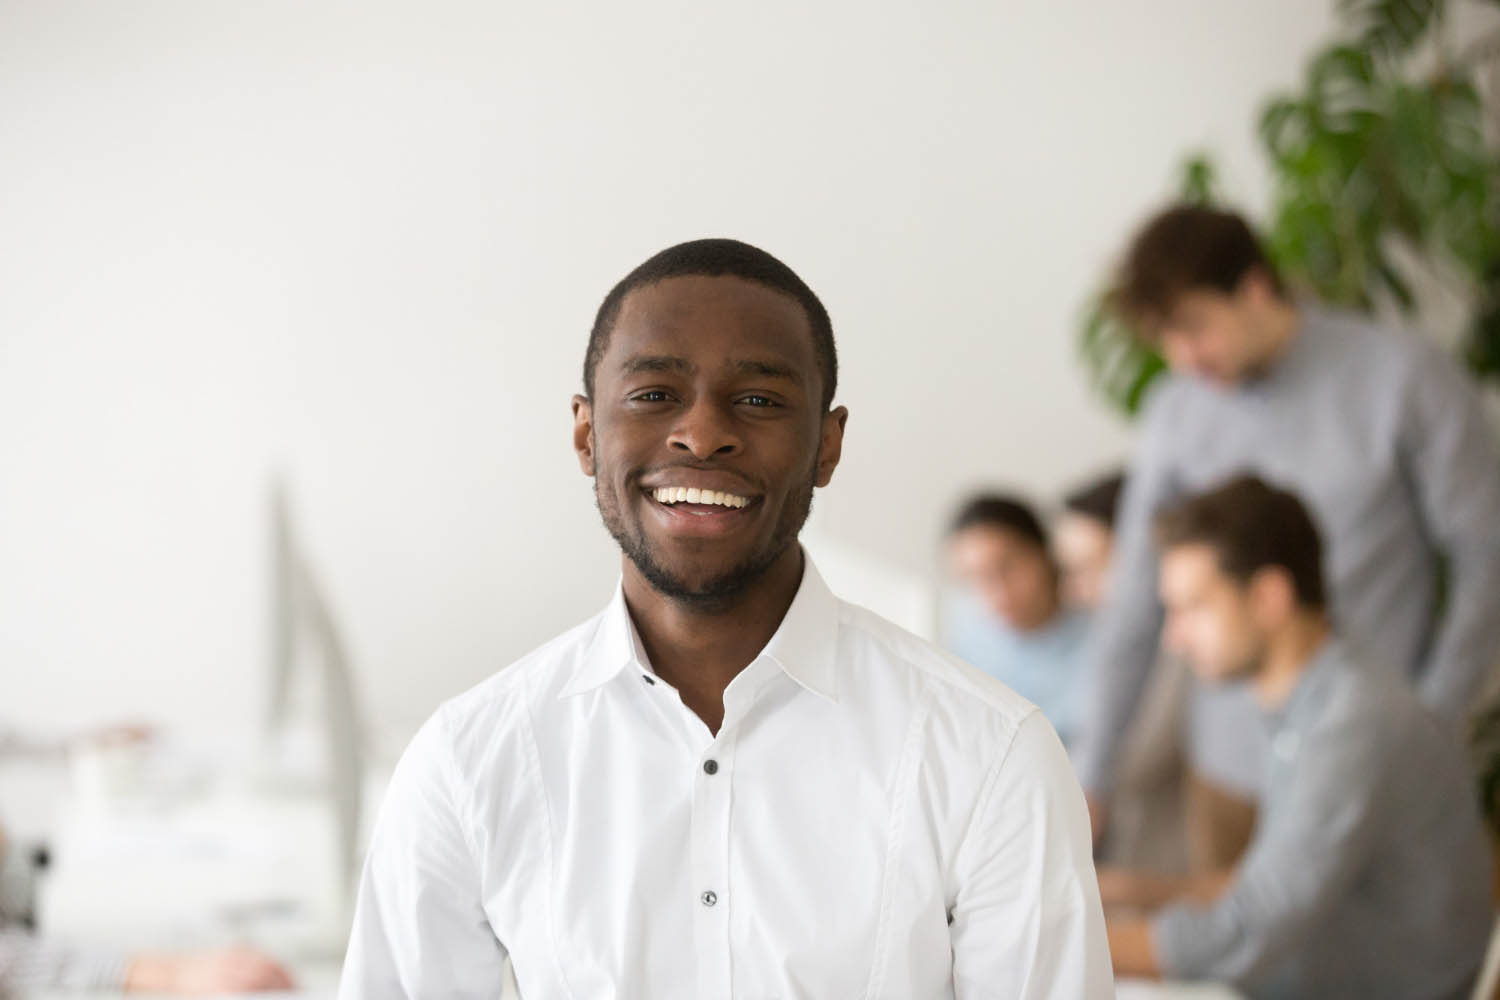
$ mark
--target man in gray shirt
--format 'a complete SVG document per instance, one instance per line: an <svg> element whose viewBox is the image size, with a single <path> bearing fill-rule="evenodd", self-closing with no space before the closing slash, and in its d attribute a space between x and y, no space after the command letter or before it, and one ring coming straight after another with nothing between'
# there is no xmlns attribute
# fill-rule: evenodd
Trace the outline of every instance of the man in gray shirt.
<svg viewBox="0 0 1500 1000"><path fill-rule="evenodd" d="M1466 761L1454 735L1397 679L1368 670L1334 634L1327 613L1318 533L1299 499L1244 476L1162 514L1157 525L1163 550L1160 589L1166 608L1165 642L1206 682L1246 682L1263 712L1273 746L1259 823L1244 861L1232 872L1173 879L1102 869L1100 890L1107 907L1168 905L1152 919L1108 919L1115 968L1122 974L1229 981L1255 998L1398 997L1419 1000L1465 997L1476 979L1492 922L1490 855Z"/></svg>
<svg viewBox="0 0 1500 1000"><path fill-rule="evenodd" d="M1308 502L1327 542L1332 614L1342 629L1370 653L1356 658L1362 667L1407 681L1455 731L1500 653L1500 459L1471 382L1445 356L1422 338L1372 327L1367 320L1291 301L1246 223L1234 214L1184 205L1159 214L1136 238L1123 265L1116 303L1136 328L1160 348L1173 371L1149 400L1138 452L1122 503L1111 604L1099 615L1091 650L1091 712L1075 762L1093 805L1110 789L1115 761L1157 648L1162 611L1153 589L1158 556L1149 531L1150 516L1162 504L1246 470L1292 488ZM1214 694L1197 686L1188 740L1195 787L1215 790L1216 801L1241 802L1248 817L1258 799L1268 752L1248 697L1233 689ZM1226 824L1242 833L1239 844L1227 843L1211 809L1197 841L1219 839L1198 852L1213 864L1232 860L1251 827L1247 817ZM1447 591L1440 617L1437 596L1440 557L1445 560ZM1105 821L1096 805L1096 833Z"/></svg>

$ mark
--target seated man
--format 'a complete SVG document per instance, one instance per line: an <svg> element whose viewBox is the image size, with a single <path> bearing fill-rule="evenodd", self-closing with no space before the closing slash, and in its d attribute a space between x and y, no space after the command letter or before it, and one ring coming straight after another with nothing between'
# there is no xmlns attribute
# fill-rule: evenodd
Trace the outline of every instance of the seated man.
<svg viewBox="0 0 1500 1000"><path fill-rule="evenodd" d="M1363 653L1335 638L1327 611L1319 534L1299 499L1244 476L1159 515L1160 590L1167 614L1163 642L1207 682L1247 681L1266 717L1273 749L1259 823L1243 861L1234 872L1176 880L1102 870L1101 889L1107 905L1166 906L1148 923L1138 918L1110 919L1109 936L1117 973L1228 981L1253 997L1465 998L1478 972L1492 919L1490 857L1467 764L1453 735L1396 679L1358 663Z"/></svg>
<svg viewBox="0 0 1500 1000"><path fill-rule="evenodd" d="M1088 632L1088 612L1064 603L1061 574L1046 531L1038 517L1024 501L1008 496L980 495L965 503L950 528L947 554L952 574L964 588L945 616L946 643L956 654L998 679L1041 709L1066 746L1072 746L1082 705L1083 653Z"/></svg>

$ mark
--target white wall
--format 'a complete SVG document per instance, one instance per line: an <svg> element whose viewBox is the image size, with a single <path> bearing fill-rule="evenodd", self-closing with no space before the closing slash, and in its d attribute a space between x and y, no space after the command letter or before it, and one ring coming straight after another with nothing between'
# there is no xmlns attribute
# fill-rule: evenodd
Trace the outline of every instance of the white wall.
<svg viewBox="0 0 1500 1000"><path fill-rule="evenodd" d="M617 277L661 246L701 235L737 235L781 255L821 293L836 323L851 417L843 470L818 502L819 530L896 568L923 573L943 518L962 489L992 480L1048 494L1126 451L1127 430L1090 397L1074 357L1078 304L1136 220L1162 196L1184 148L1210 145L1229 167L1229 187L1255 207L1265 199L1251 112L1268 90L1289 82L1330 23L1330 3L1065 0L789 4L215 3L7 0L0 10L0 715L41 724L128 714L159 719L202 741L242 744L253 728L265 652L264 489L273 469L291 477L303 528L345 621L375 718L402 736L438 702L594 610L608 594L617 561L569 448L569 407L594 306Z"/></svg>

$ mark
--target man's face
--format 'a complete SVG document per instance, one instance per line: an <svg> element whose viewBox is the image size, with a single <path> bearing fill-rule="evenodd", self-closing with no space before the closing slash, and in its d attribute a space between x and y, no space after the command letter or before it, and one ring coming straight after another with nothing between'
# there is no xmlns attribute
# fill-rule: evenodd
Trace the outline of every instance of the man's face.
<svg viewBox="0 0 1500 1000"><path fill-rule="evenodd" d="M1162 355L1174 371L1202 378L1223 386L1235 385L1257 374L1267 362L1263 333L1265 309L1272 294L1264 279L1256 272L1246 277L1233 294L1202 290L1192 290L1179 294L1167 312L1152 323Z"/></svg>
<svg viewBox="0 0 1500 1000"><path fill-rule="evenodd" d="M596 497L604 523L627 557L658 592L677 599L711 605L733 597L755 581L792 546L810 510L813 487L827 485L838 462L846 410L822 411L822 381L808 317L797 299L737 277L684 276L635 289L625 297L596 371L593 398L574 397L575 447L585 473L594 476Z"/></svg>
<svg viewBox="0 0 1500 1000"><path fill-rule="evenodd" d="M1057 583L1055 570L1045 553L1033 542L1006 528L996 525L976 524L958 531L949 541L949 563L954 576L977 595L988 609L1014 629L1027 632L1045 625L1057 607Z"/></svg>
<svg viewBox="0 0 1500 1000"><path fill-rule="evenodd" d="M1160 592L1166 615L1163 631L1163 644L1167 651L1183 658L1200 678L1212 682L1246 679L1258 671L1268 649L1268 634L1250 589L1222 572L1216 552L1208 545L1190 544L1169 548L1161 557Z"/></svg>
<svg viewBox="0 0 1500 1000"><path fill-rule="evenodd" d="M1113 543L1113 532L1107 525L1097 519L1069 511L1060 516L1054 534L1054 546L1063 576L1064 593L1069 601L1076 606L1086 608L1099 608L1107 598Z"/></svg>

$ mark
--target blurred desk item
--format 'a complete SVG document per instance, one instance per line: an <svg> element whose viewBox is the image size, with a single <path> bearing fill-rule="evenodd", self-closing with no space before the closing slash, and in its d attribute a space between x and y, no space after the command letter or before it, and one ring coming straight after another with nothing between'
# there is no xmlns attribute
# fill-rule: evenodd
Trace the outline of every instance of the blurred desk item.
<svg viewBox="0 0 1500 1000"><path fill-rule="evenodd" d="M363 726L346 644L324 588L299 542L283 483L273 483L270 512L272 548L269 596L272 615L269 710L263 756L263 778L289 792L298 788L326 793L336 821L337 869L343 893L352 898L358 878L361 826L365 818L364 781L366 763Z"/></svg>
<svg viewBox="0 0 1500 1000"><path fill-rule="evenodd" d="M341 957L351 914L335 818L322 795L247 794L226 790L203 798L140 812L97 812L82 808L67 812L53 839L52 866L39 885L37 927L46 934L117 950L190 950L246 942L292 962Z"/></svg>
<svg viewBox="0 0 1500 1000"><path fill-rule="evenodd" d="M314 963L294 966L291 971L299 987L295 990L236 995L257 1000L336 1000L340 970L340 963ZM96 993L86 994L90 1000L168 1000L168 997L137 993ZM80 994L51 991L30 994L21 1000L80 1000ZM508 969L499 1000L520 1000L513 978Z"/></svg>
<svg viewBox="0 0 1500 1000"><path fill-rule="evenodd" d="M307 965L294 966L291 971L298 986L296 990L234 995L254 998L258 1000L288 1000L293 997L302 1000L335 1000L339 975L339 965L335 963L314 963ZM22 1000L79 1000L83 997L96 1000L158 1000L156 994L104 992L91 992L87 994L62 991L41 991L26 995ZM167 1000L166 996L158 999ZM181 1000L175 997L170 1000Z"/></svg>
<svg viewBox="0 0 1500 1000"><path fill-rule="evenodd" d="M1117 1000L1241 1000L1239 994L1220 985L1206 984L1159 983L1135 980L1122 980L1117 985ZM317 1000L333 1000L337 993L338 971L336 966L314 966L307 970L295 969L299 990L292 992L250 994L258 1000L272 1000L295 997ZM507 975L507 982L501 1000L513 1000L517 998L511 978ZM68 1000L67 996L60 994L37 994L29 1000ZM126 995L95 994L101 1000L115 1000Z"/></svg>
<svg viewBox="0 0 1500 1000"><path fill-rule="evenodd" d="M1242 1000L1241 994L1224 984L1211 983L1156 982L1144 980L1122 979L1116 982L1116 1000Z"/></svg>

